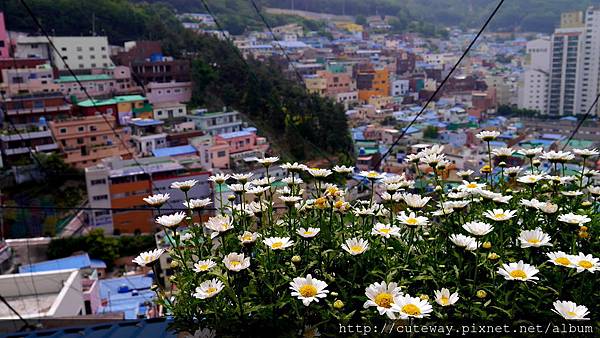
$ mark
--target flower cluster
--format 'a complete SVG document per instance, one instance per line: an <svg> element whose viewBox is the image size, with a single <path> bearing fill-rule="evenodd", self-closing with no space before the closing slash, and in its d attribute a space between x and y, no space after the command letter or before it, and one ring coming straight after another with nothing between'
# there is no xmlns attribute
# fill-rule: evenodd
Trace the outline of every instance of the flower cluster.
<svg viewBox="0 0 600 338"><path fill-rule="evenodd" d="M539 318L575 320L600 318L596 311L600 293L596 285L600 262L597 256L600 188L595 184L599 173L586 167L599 152L594 149L575 149L570 152L504 148L492 149L491 142L501 134L496 131L484 131L476 135L487 148L487 163L479 170L453 171L442 146L421 147L419 152L406 156L406 172L400 175L371 171L358 172L366 195L361 197L356 186L344 183L355 171L353 167L313 168L297 163L281 164L290 175L278 181L269 175L269 169L280 159L273 157L258 160L265 169L266 177L256 178L252 173L216 174L209 179L218 190L215 194L215 208L209 208L212 200L188 199L184 204L186 211L161 215L161 207L170 199L168 194L150 196L144 200L158 212L156 219L173 245L165 251L172 259L173 276L169 279L175 288L157 290L159 302L182 326L192 328L199 320L222 332L240 332L250 327L269 328L278 333L310 329L327 329L339 324L368 319L376 321L419 318L448 319L515 320L533 314ZM142 254L134 260L141 265L152 265L163 253L162 249ZM196 182L174 182L173 187L189 194ZM232 192L223 197L224 185ZM276 316L287 320L272 321Z"/></svg>

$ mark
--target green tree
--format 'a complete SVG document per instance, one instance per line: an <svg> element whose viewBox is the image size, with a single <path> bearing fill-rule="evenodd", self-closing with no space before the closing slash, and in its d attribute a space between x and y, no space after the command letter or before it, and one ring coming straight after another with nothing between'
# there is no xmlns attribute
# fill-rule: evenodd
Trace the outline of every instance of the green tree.
<svg viewBox="0 0 600 338"><path fill-rule="evenodd" d="M424 129L423 133L423 137L425 138L432 139L437 139L439 136L438 128L434 126L428 126Z"/></svg>

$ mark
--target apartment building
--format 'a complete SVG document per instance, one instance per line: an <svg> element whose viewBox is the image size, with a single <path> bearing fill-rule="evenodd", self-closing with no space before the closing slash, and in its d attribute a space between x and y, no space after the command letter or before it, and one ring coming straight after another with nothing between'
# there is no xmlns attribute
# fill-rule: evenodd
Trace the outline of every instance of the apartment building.
<svg viewBox="0 0 600 338"><path fill-rule="evenodd" d="M53 152L58 150L58 145L55 143L50 130L43 124L37 125L16 126L18 133L11 129L7 130L0 134L0 151L2 158L2 163L7 164L14 164L31 158L31 151L38 153L42 152L46 153Z"/></svg>
<svg viewBox="0 0 600 338"><path fill-rule="evenodd" d="M56 36L50 37L51 42L55 45L59 52L53 49L45 36L19 36L16 40L16 45L15 56L18 58L38 58L50 60L53 66L62 71L67 69L65 62L72 70L102 68L112 67L113 64L110 58L108 40L106 36Z"/></svg>
<svg viewBox="0 0 600 338"><path fill-rule="evenodd" d="M242 129L242 121L239 112L235 111L229 111L215 112L209 112L205 109L197 109L190 115L188 115L188 119L196 123L196 129L201 130L212 136L224 133L229 133L243 130Z"/></svg>
<svg viewBox="0 0 600 338"><path fill-rule="evenodd" d="M359 101L367 102L371 96L388 96L390 92L389 72L386 68L372 69L359 70L356 76L356 84L359 94Z"/></svg>
<svg viewBox="0 0 600 338"><path fill-rule="evenodd" d="M196 155L185 158L155 157L141 158L136 161L113 158L107 159L96 165L85 169L87 192L89 204L93 208L146 208L143 198L151 194L162 193L169 193L171 197L167 207L180 208L185 198L184 192L168 188L173 182L194 179L198 181L195 187L188 192L190 198L208 198L212 196L210 183L207 178L212 174L200 165L200 160ZM97 210L90 213L90 224L95 227L103 228L106 233L152 233L160 229L155 222L156 214L154 210L118 210L114 211L104 210Z"/></svg>
<svg viewBox="0 0 600 338"><path fill-rule="evenodd" d="M141 92L141 88L134 84L129 68L122 66L118 66L99 73L77 75L76 78L72 76L62 76L55 80L61 91L65 96L74 97L78 99L86 99L88 95L95 97L104 97L127 94L135 92ZM81 85L83 85L84 91Z"/></svg>
<svg viewBox="0 0 600 338"><path fill-rule="evenodd" d="M63 118L71 115L72 105L66 101L63 95L59 92L50 92L48 93L38 93L17 95L6 99L5 103L5 119L9 119L16 124L26 124L37 123L41 120L51 120L59 117Z"/></svg>
<svg viewBox="0 0 600 338"><path fill-rule="evenodd" d="M0 69L1 74L0 79L0 91L9 96L40 93L55 92L59 90L58 86L54 82L54 72L52 68L49 64L43 64L30 68L12 68Z"/></svg>
<svg viewBox="0 0 600 338"><path fill-rule="evenodd" d="M223 142L227 143L229 147L227 151L229 154L230 162L230 166L234 166L244 161L244 159L254 157L263 158L269 147L269 145L266 138L257 136L256 134L256 130L252 128L248 128L237 132L225 133L219 134L215 136L215 142L218 143Z"/></svg>
<svg viewBox="0 0 600 338"><path fill-rule="evenodd" d="M542 38L529 41L526 47L527 54L522 77L519 88L518 107L520 108L536 110L543 114L547 114L548 110L548 94L550 74L551 46L551 40L546 38Z"/></svg>
<svg viewBox="0 0 600 338"><path fill-rule="evenodd" d="M50 121L49 126L53 136L59 146L61 153L63 154L65 163L72 165L78 168L85 168L94 165L105 158L113 156L122 156L126 158L134 151L132 147L124 147L130 144L130 134L128 130L124 128L116 128L115 117L111 115L94 115L96 116L75 117L64 120ZM119 135L117 139L115 132Z"/></svg>
<svg viewBox="0 0 600 338"><path fill-rule="evenodd" d="M143 95L124 95L122 96L116 96L109 99L98 99L81 101L77 103L77 108L81 113L83 115L90 116L100 114L109 114L117 118L120 125L127 125L129 120L133 118L135 109L140 109L140 111L147 111L151 117L152 113L152 108L148 104L148 100Z"/></svg>
<svg viewBox="0 0 600 338"><path fill-rule="evenodd" d="M181 82L171 81L169 82L152 82L146 85L146 96L149 102L153 104L172 102L188 102L191 100L192 92L192 82Z"/></svg>

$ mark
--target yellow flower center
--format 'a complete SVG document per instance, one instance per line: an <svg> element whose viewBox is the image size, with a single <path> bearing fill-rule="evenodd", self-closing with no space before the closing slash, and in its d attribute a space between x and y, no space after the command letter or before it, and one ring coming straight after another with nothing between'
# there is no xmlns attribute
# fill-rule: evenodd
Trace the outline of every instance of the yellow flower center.
<svg viewBox="0 0 600 338"><path fill-rule="evenodd" d="M283 243L281 242L275 242L271 245L273 249L277 249L282 247L283 245Z"/></svg>
<svg viewBox="0 0 600 338"><path fill-rule="evenodd" d="M502 213L498 213L493 216L497 219L501 219L506 217L506 214Z"/></svg>
<svg viewBox="0 0 600 338"><path fill-rule="evenodd" d="M408 218L406 221L406 223L412 225L416 225L418 222L419 221L415 218Z"/></svg>
<svg viewBox="0 0 600 338"><path fill-rule="evenodd" d="M579 266L585 269L589 269L593 267L593 264L589 261L585 260L581 260L578 264Z"/></svg>
<svg viewBox="0 0 600 338"><path fill-rule="evenodd" d="M363 251L363 247L359 245L355 245L350 248L353 253L361 253Z"/></svg>
<svg viewBox="0 0 600 338"><path fill-rule="evenodd" d="M567 266L571 264L570 260L566 257L560 257L555 259L555 262L561 265Z"/></svg>
<svg viewBox="0 0 600 338"><path fill-rule="evenodd" d="M421 314L420 308L413 304L407 304L402 307L402 312L403 312L409 315L416 316Z"/></svg>
<svg viewBox="0 0 600 338"><path fill-rule="evenodd" d="M236 267L242 264L241 263L240 261L230 261L230 266L232 267Z"/></svg>
<svg viewBox="0 0 600 338"><path fill-rule="evenodd" d="M522 270L517 269L510 272L510 276L514 277L512 278L525 279L527 276L527 274Z"/></svg>
<svg viewBox="0 0 600 338"><path fill-rule="evenodd" d="M320 207L324 206L326 202L326 199L323 197L319 197L321 198L316 199L315 204Z"/></svg>
<svg viewBox="0 0 600 338"><path fill-rule="evenodd" d="M440 300L441 304L444 305L448 305L449 303L449 298L445 296L442 296Z"/></svg>
<svg viewBox="0 0 600 338"><path fill-rule="evenodd" d="M393 300L393 295L389 293L379 293L375 298L374 302L379 306L385 308L391 308L392 304L394 303Z"/></svg>
<svg viewBox="0 0 600 338"><path fill-rule="evenodd" d="M310 231L305 231L304 234L306 236L310 236L314 234L314 232Z"/></svg>
<svg viewBox="0 0 600 338"><path fill-rule="evenodd" d="M253 237L250 235L246 235L242 237L242 240L245 241L252 241Z"/></svg>
<svg viewBox="0 0 600 338"><path fill-rule="evenodd" d="M470 189L473 189L478 187L479 186L475 183L468 183L466 187Z"/></svg>
<svg viewBox="0 0 600 338"><path fill-rule="evenodd" d="M570 311L566 312L567 316L572 317L578 316L577 315L576 313L572 311Z"/></svg>
<svg viewBox="0 0 600 338"><path fill-rule="evenodd" d="M380 232L384 234L389 234L391 230L392 229L387 228L386 228L379 229Z"/></svg>
<svg viewBox="0 0 600 338"><path fill-rule="evenodd" d="M367 176L371 178L374 178L378 176L379 175L375 172L369 172Z"/></svg>
<svg viewBox="0 0 600 338"><path fill-rule="evenodd" d="M206 264L205 264L198 266L198 268L199 270L204 271L208 269L208 265Z"/></svg>
<svg viewBox="0 0 600 338"><path fill-rule="evenodd" d="M216 292L217 290L217 288L213 287L209 287L206 292L209 294L212 294Z"/></svg>
<svg viewBox="0 0 600 338"><path fill-rule="evenodd" d="M307 284L300 287L299 292L303 297L313 297L317 294L317 290L316 287L310 284Z"/></svg>
<svg viewBox="0 0 600 338"><path fill-rule="evenodd" d="M539 244L541 241L539 239L533 238L531 239L529 239L528 242L532 244Z"/></svg>
<svg viewBox="0 0 600 338"><path fill-rule="evenodd" d="M344 202L340 200L335 203L335 207L338 208L338 209L342 207Z"/></svg>
<svg viewBox="0 0 600 338"><path fill-rule="evenodd" d="M530 177L527 179L531 182L536 182L537 180L537 178L535 177Z"/></svg>

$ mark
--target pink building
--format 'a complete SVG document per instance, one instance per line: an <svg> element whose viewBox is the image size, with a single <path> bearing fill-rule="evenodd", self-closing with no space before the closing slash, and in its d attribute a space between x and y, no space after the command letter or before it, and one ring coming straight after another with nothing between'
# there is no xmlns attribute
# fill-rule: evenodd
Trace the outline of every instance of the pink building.
<svg viewBox="0 0 600 338"><path fill-rule="evenodd" d="M228 169L230 168L229 145L226 141L219 140L208 135L191 142L198 151L200 158L200 164L207 168Z"/></svg>
<svg viewBox="0 0 600 338"><path fill-rule="evenodd" d="M351 74L347 73L335 73L322 70L324 71L317 71L317 76L325 79L326 86L325 91L326 96L334 96L338 94L343 93L351 92L356 90L356 85L354 80Z"/></svg>
<svg viewBox="0 0 600 338"><path fill-rule="evenodd" d="M255 130L245 129L245 130L234 132L215 135L215 143L226 142L228 145L228 150L231 164L242 161L246 158L253 157L263 158L269 147L266 138L257 136Z"/></svg>
<svg viewBox="0 0 600 338"><path fill-rule="evenodd" d="M1 69L0 71L1 75L0 90L6 93L10 96L14 96L20 94L31 94L38 93L59 92L59 87L54 82L53 68L48 64L44 64L30 68L8 69Z"/></svg>
<svg viewBox="0 0 600 338"><path fill-rule="evenodd" d="M76 79L81 82L88 94L94 97L106 97L116 95L121 95L141 92L141 88L134 84L131 77L131 72L129 68L125 66L119 66L92 72L92 74L78 75ZM61 92L66 96L74 96L79 99L83 99L87 97L86 93L81 89L74 76L62 76L55 81L59 87Z"/></svg>
<svg viewBox="0 0 600 338"><path fill-rule="evenodd" d="M6 29L5 23L4 16L3 12L0 12L0 59L6 58L10 57L9 52L10 41L9 38L8 33Z"/></svg>
<svg viewBox="0 0 600 338"><path fill-rule="evenodd" d="M146 96L151 104L170 102L187 102L191 100L192 90L192 82L178 82L172 81L170 82L160 83L156 82L152 82L146 85Z"/></svg>

